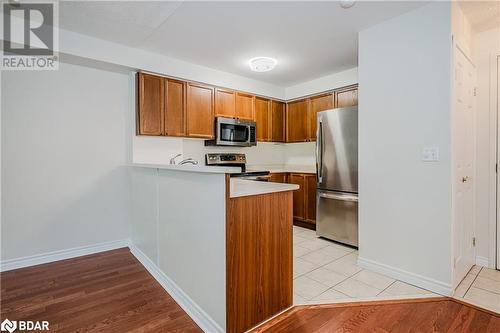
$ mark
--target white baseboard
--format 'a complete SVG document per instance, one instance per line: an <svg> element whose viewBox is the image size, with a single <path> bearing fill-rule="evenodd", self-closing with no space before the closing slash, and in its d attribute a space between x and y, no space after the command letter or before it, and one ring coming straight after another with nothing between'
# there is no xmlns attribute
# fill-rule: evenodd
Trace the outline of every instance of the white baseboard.
<svg viewBox="0 0 500 333"><path fill-rule="evenodd" d="M30 256L6 260L0 262L0 271L3 272L16 269L37 265L78 257L125 247L128 247L130 243L130 239L124 239L120 240L112 241L79 247L56 251Z"/></svg>
<svg viewBox="0 0 500 333"><path fill-rule="evenodd" d="M445 296L453 296L453 291L451 285L423 276L377 262L359 257L358 260L358 265L362 267L370 270L393 278L419 287Z"/></svg>
<svg viewBox="0 0 500 333"><path fill-rule="evenodd" d="M158 266L151 260L138 248L131 243L129 247L131 252L141 263L157 281L179 305L196 323L204 332L213 333L222 333L226 331L220 326L204 311L178 286L168 276L164 274Z"/></svg>
<svg viewBox="0 0 500 333"><path fill-rule="evenodd" d="M480 256L476 256L476 265L484 267L489 267L489 262L488 258Z"/></svg>

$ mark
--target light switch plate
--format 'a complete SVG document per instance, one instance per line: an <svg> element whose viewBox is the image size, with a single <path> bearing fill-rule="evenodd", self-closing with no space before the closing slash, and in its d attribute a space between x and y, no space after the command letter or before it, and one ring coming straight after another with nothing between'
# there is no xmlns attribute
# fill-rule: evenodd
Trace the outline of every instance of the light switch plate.
<svg viewBox="0 0 500 333"><path fill-rule="evenodd" d="M439 161L439 147L425 147L422 152L422 161L429 162L434 162Z"/></svg>

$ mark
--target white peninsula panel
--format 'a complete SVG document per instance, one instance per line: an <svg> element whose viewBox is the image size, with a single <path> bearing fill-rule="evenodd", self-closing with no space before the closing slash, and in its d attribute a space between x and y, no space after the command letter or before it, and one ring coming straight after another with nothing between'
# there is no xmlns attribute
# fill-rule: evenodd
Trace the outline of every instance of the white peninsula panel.
<svg viewBox="0 0 500 333"><path fill-rule="evenodd" d="M226 174L188 167L176 169L147 165L142 166L136 165L131 167L132 203L132 251L179 304L197 323L203 330L213 332L225 331L226 321L225 223L226 203L225 194Z"/></svg>

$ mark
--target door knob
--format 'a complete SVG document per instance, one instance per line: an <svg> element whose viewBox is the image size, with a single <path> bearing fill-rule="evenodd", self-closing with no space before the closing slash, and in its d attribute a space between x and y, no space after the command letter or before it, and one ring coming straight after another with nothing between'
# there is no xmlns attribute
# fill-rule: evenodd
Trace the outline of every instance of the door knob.
<svg viewBox="0 0 500 333"><path fill-rule="evenodd" d="M469 180L469 176L464 176L466 177L462 177L462 182L464 183L468 181Z"/></svg>

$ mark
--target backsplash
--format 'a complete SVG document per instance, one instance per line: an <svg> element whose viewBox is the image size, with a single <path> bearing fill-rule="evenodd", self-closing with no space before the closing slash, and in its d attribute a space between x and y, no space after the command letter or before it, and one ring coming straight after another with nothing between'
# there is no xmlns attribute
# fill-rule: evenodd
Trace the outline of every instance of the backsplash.
<svg viewBox="0 0 500 333"><path fill-rule="evenodd" d="M183 155L176 160L179 161L186 158L193 158L199 161L200 164L204 164L204 157L206 153L221 153L225 152L232 153L242 153L246 154L248 165L314 165L315 161L315 146L314 142L285 144L281 143L267 143L259 142L255 147L227 147L205 146L204 140L196 139L169 137L158 137L134 136L133 141L133 163L168 164L171 158L177 154L182 153Z"/></svg>

